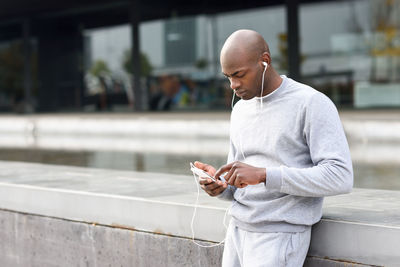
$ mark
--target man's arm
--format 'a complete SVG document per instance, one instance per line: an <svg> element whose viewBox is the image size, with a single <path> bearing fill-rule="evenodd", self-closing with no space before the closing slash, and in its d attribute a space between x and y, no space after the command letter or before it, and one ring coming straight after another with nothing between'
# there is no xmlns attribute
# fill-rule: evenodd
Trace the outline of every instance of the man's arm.
<svg viewBox="0 0 400 267"><path fill-rule="evenodd" d="M266 186L270 188L275 188L281 192L293 195L314 197L325 196L348 193L352 190L353 184L353 171L349 148L343 128L336 108L330 99L320 93L318 93L313 96L308 104L305 121L304 136L309 147L311 159L315 166L308 168L296 168L284 166L266 169Z"/></svg>
<svg viewBox="0 0 400 267"><path fill-rule="evenodd" d="M228 173L225 178L229 184L238 187L244 187L248 185L264 182L266 186L284 193L301 196L314 197L333 195L351 192L353 184L353 170L348 145L338 113L333 103L324 95L317 93L308 104L305 118L304 137L310 149L310 156L315 166L307 168L295 168L286 166L259 168L240 162L234 162L223 166L214 174L217 176L228 170Z"/></svg>
<svg viewBox="0 0 400 267"><path fill-rule="evenodd" d="M234 194L237 188L238 187L228 184L226 189L220 194L217 197L220 199L230 201L234 199ZM230 140L230 144L228 156L227 161L228 164L234 161L236 153L237 153L235 146L233 144L232 140ZM224 170L223 172L215 173L215 177L219 177L221 175L225 173ZM224 177L226 181L226 174Z"/></svg>

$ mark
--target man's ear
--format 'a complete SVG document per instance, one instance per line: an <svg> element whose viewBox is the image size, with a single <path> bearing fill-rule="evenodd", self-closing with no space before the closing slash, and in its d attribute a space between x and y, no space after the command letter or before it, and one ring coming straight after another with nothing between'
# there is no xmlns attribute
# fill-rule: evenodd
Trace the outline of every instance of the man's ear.
<svg viewBox="0 0 400 267"><path fill-rule="evenodd" d="M271 63L271 58L269 53L268 52L264 52L262 55L262 61L267 63L269 66Z"/></svg>

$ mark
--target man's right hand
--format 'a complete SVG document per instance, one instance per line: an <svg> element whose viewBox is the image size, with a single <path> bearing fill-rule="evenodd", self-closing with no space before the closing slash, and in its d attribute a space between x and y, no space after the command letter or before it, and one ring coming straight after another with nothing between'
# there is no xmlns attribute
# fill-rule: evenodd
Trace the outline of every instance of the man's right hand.
<svg viewBox="0 0 400 267"><path fill-rule="evenodd" d="M220 194L227 188L228 184L224 183L220 180L216 178L217 182L215 182L209 178L205 179L200 179L199 183L201 187L205 192L211 196L216 196ZM206 172L212 176L214 176L216 172L216 170L213 166L203 163L197 161L193 163L197 168L201 169Z"/></svg>

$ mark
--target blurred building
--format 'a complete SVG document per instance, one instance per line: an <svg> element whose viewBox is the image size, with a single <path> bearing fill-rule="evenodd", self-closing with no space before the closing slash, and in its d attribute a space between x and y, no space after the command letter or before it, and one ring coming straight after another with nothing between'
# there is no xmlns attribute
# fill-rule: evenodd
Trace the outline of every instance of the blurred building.
<svg viewBox="0 0 400 267"><path fill-rule="evenodd" d="M152 100L163 99L170 103L169 108L180 110L229 108L231 93L220 71L219 62L219 51L226 37L234 31L241 28L253 29L261 33L270 45L274 66L281 73L305 82L326 94L339 106L360 108L381 107L400 107L400 0L294 1L246 1L233 3L224 1L202 2L195 6L180 1L139 3L135 1L123 1L119 2L86 0L80 3L70 2L55 4L42 0L36 9L31 5L20 10L13 4L0 3L0 101L0 108L5 109L29 110L29 105L39 111L92 110L147 110ZM22 6L28 6L23 0L18 0Z"/></svg>

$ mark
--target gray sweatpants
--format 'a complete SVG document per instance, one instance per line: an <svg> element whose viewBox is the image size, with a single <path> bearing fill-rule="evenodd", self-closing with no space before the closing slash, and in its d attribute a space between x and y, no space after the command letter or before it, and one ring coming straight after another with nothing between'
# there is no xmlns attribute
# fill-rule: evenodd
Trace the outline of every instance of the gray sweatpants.
<svg viewBox="0 0 400 267"><path fill-rule="evenodd" d="M268 233L250 232L242 230L230 223L227 232L223 254L222 267L299 267L303 266L304 261L308 251L311 235L311 227L303 232L287 233Z"/></svg>

